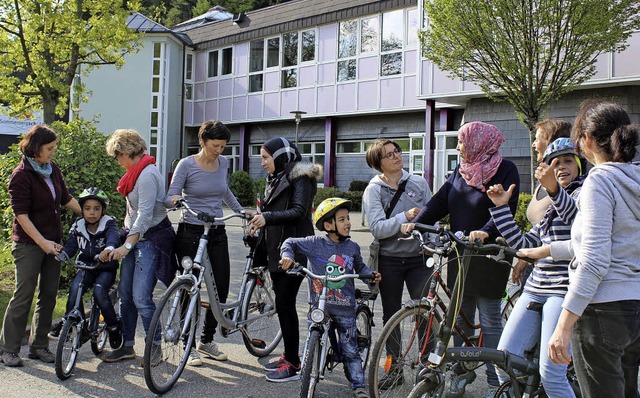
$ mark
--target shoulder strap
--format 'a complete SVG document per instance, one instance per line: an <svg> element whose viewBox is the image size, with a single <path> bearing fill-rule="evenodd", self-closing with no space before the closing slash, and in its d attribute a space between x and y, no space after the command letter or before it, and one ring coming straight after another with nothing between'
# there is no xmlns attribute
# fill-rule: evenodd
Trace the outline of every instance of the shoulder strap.
<svg viewBox="0 0 640 398"><path fill-rule="evenodd" d="M390 217L391 213L395 207L401 195L404 191L407 183L410 177L400 183L397 191L391 201L385 213L387 219Z"/></svg>

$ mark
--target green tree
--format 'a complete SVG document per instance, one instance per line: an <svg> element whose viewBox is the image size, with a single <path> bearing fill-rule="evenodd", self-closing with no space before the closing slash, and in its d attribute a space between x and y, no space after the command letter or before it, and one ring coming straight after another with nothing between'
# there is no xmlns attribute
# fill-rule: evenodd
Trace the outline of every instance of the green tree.
<svg viewBox="0 0 640 398"><path fill-rule="evenodd" d="M136 34L125 25L131 10L137 9L137 4L120 2L80 0L59 1L49 0L0 0L0 97L9 106L11 116L21 115L42 109L45 123L51 123L68 109L70 90L77 73L87 74L95 65L114 64L121 67L124 63L124 55L135 50L138 44ZM76 88L76 93L82 93L82 85Z"/></svg>
<svg viewBox="0 0 640 398"><path fill-rule="evenodd" d="M580 85L594 75L597 55L611 51L621 51L627 47L626 39L640 27L640 2L633 0L604 1L600 0L529 0L514 2L510 0L432 0L423 2L430 23L421 36L425 56L442 70L457 78L477 84L490 99L507 101L514 107L518 117L530 132L530 142L534 139L534 125L541 119L548 104ZM531 148L531 169L535 158Z"/></svg>
<svg viewBox="0 0 640 398"><path fill-rule="evenodd" d="M204 14L212 7L211 2L210 0L197 0L196 4L195 5L192 10L192 16L196 16Z"/></svg>

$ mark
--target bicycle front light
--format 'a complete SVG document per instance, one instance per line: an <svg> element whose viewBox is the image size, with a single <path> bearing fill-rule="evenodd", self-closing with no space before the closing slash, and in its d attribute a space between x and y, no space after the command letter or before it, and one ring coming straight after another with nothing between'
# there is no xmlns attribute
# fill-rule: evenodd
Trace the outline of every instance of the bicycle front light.
<svg viewBox="0 0 640 398"><path fill-rule="evenodd" d="M184 256L181 261L181 265L184 270L184 271L188 271L192 269L193 265L193 260L188 256Z"/></svg>
<svg viewBox="0 0 640 398"><path fill-rule="evenodd" d="M324 311L320 309L317 308L312 310L310 315L311 321L312 321L316 323L320 323L324 321L325 315Z"/></svg>

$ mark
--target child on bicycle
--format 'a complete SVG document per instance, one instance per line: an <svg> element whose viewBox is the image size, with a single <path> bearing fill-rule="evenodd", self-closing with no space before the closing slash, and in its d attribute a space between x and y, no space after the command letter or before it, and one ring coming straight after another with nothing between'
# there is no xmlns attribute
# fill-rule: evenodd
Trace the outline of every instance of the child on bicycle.
<svg viewBox="0 0 640 398"><path fill-rule="evenodd" d="M359 245L349 238L350 226L349 212L352 205L350 201L339 198L328 198L319 205L314 214L314 223L319 230L327 232L326 236L312 236L301 238L289 238L284 241L281 248L281 268L286 270L294 264L295 254L300 253L305 255L308 259L312 272L319 274L327 274L338 276L346 273L375 274L375 278L370 284L376 284L381 280L381 274L373 271L364 264ZM352 278L336 283L328 283L329 290L327 294L326 309L336 326L341 344L345 370L350 376L353 393L355 398L369 398L365 388L363 370L357 342L355 285ZM310 287L312 301L320 293L321 287L314 284Z"/></svg>
<svg viewBox="0 0 640 398"><path fill-rule="evenodd" d="M116 247L120 246L120 239L115 219L105 214L109 201L107 195L100 189L93 187L84 190L77 198L82 211L82 218L75 221L70 230L68 238L62 251L71 259L79 250L78 260L87 264L95 263L97 257L100 263L95 270L85 270L83 284L83 293L93 286L93 296L103 315L107 328L111 349L119 349L122 345L123 341L120 321L117 316L112 302L108 294L115 281L118 265L118 261L108 261L109 254ZM79 277L83 274L78 272L70 287L66 310L67 314L73 309L81 281Z"/></svg>

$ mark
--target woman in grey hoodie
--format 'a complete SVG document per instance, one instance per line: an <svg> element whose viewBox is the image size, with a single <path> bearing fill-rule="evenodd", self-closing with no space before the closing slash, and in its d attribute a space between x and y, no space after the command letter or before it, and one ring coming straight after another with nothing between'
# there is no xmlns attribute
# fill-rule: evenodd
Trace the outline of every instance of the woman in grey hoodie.
<svg viewBox="0 0 640 398"><path fill-rule="evenodd" d="M556 329L549 342L548 355L554 363L569 363L571 359L568 348L571 342L576 372L583 397L636 397L638 368L640 361L640 242L640 167L629 162L634 158L639 139L640 126L630 124L629 116L618 104L603 100L592 100L582 106L572 129L572 139L578 143L585 157L594 165L585 181L577 203L579 211L571 229L571 242L576 255L570 265L570 284Z"/></svg>

